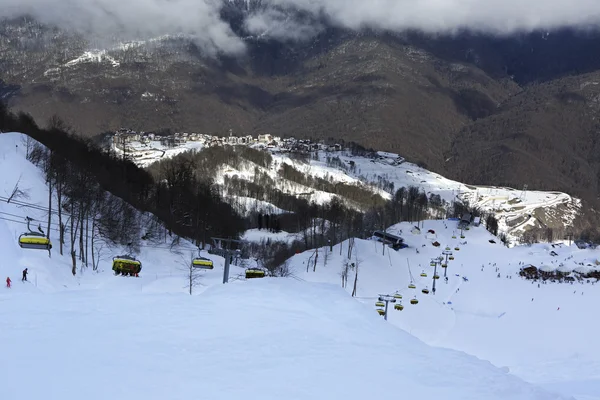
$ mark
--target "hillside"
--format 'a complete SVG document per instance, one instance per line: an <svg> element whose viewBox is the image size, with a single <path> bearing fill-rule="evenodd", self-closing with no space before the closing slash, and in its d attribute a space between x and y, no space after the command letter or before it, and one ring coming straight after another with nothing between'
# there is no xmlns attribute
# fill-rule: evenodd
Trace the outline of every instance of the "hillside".
<svg viewBox="0 0 600 400"><path fill-rule="evenodd" d="M598 194L600 165L597 154L599 150L598 137L600 105L600 72L594 72L535 85L504 103L494 115L463 128L455 138L445 168L450 176L460 177L471 183L495 182L504 185L519 185L527 184L531 187L549 190L560 188L571 193L577 193L586 198L595 198Z"/></svg>
<svg viewBox="0 0 600 400"><path fill-rule="evenodd" d="M402 154L406 158L459 181L487 185L528 186L542 190L562 190L595 202L598 192L594 142L597 88L584 82L594 82L600 63L595 51L599 40L597 31L580 32L567 29L497 37L465 32L434 37L413 32L351 31L325 25L318 35L304 41L283 41L244 32L244 19L262 4L227 1L222 17L243 40L248 50L243 56L214 58L186 35L163 35L141 40L91 40L73 32L38 23L30 18L0 21L0 97L8 101L14 110L31 113L36 120L45 122L56 113L82 135L89 136L126 126L138 130L193 131L222 134L230 130L251 134L270 133L276 135L319 138L335 137Z"/></svg>
<svg viewBox="0 0 600 400"><path fill-rule="evenodd" d="M361 204L349 200L349 189L344 192L339 189L340 184L350 185L363 191L389 200L399 188L417 187L431 199L437 196L446 206L438 205L438 216L445 216L445 209L454 201L465 202L483 212L493 213L499 221L500 231L506 233L512 241L518 241L525 230L552 228L556 230L556 237L562 237L581 212L581 201L565 193L522 190L504 187L467 185L450 179L408 162L397 154L384 152L354 156L350 150L337 151L319 150L303 156L299 159L291 148L302 145L291 141L280 141L273 145L255 144L241 145L240 148L250 147L269 154L258 157L260 162L241 155L242 162L235 166L224 157L218 166L213 164L212 178L215 183L222 185L229 196L229 200L242 212L280 209L281 205L271 204L264 198L250 198L237 202L240 195L236 186L230 187L232 178L265 186L263 178L257 178L262 172L270 178L275 189L321 204L337 197L363 210L369 207L370 197L363 195L359 197L368 199ZM125 154L141 166L150 166L155 162L169 159L187 151L195 151L201 159L204 151L215 151L209 142L202 139L171 147L160 144L160 137L147 143L132 141L123 148L111 144L111 150L120 155ZM287 178L281 172L283 165L291 167L306 178L323 179L328 185L307 186ZM297 211L289 207L288 212Z"/></svg>
<svg viewBox="0 0 600 400"><path fill-rule="evenodd" d="M579 272L600 271L600 249L579 250L574 244L562 243L515 247L510 249L488 240L499 241L482 228L471 228L464 239L451 237L456 234L456 221L425 221L420 234L411 233L411 224L403 223L390 228L389 232L401 232L409 248L396 251L387 248L383 256L382 245L374 241L355 239L351 255L348 259L348 242L333 247L332 252L327 248L318 249L319 256L316 267L314 250L290 258L289 267L296 278L309 282L335 283L339 286L346 262L358 265L358 271L354 268L348 268L346 291L352 294L356 272L358 272L356 297L376 315L375 304L380 294L401 294L404 310L396 311L390 303L388 322L399 327L431 345L456 349L472 354L531 382L583 399L597 399L599 391L600 353L589 348L592 334L599 326L593 317L596 303L600 300L596 279L578 279ZM574 283L557 283L549 279L545 282L525 280L519 276L521 268L532 265L545 271L559 271L574 278ZM448 282L444 282L444 271L438 263L437 272L441 277L436 283L436 293L422 294L421 289L432 289L434 267L430 266L431 259L439 257L447 245L455 258L447 263ZM442 244L437 248L431 245L434 240ZM407 288L411 281L416 285L416 289ZM410 304L410 300L417 298L418 304ZM426 234L431 229L435 234Z"/></svg>
<svg viewBox="0 0 600 400"><path fill-rule="evenodd" d="M560 284L548 283L539 287L514 275L520 262L577 269L581 262L595 270L600 250L581 250L562 245L551 248L559 255L551 256L549 244L508 249L488 241L493 238L482 228L471 228L464 239L452 239L453 221L425 221L423 229L434 229L441 245L460 246L448 268L449 284L439 283L436 296L418 293L429 281L415 275L424 270L431 276L430 259L440 253L423 234L410 234L411 224L400 224L389 229L394 232L402 230L409 248L381 255L381 243L357 239L350 258L359 265L357 302L338 288L340 275L348 242L335 246L327 256L322 247L316 272L305 272L313 251L297 254L288 261L293 277L244 280L242 266L232 266L230 284L222 286L223 258L203 253L215 262L214 270L195 272L194 296L188 296L189 260L196 247L182 240L179 245L153 243L142 247L137 257L144 264L139 278L114 276L110 268L112 257L126 249L106 246L97 271L82 266L75 277L71 274L70 256L18 248L17 237L25 229L22 216L44 220L48 195L43 173L25 160L27 143L20 134L0 134L3 172L0 182L1 196L11 195L16 181L29 198L0 203L0 249L4 257L0 272L13 278L13 288L0 290L0 319L12 328L0 330L0 341L11 344L3 357L12 367L0 376L7 400L48 396L69 399L143 396L149 398L186 398L198 392L220 400L241 396L308 399L324 395L358 399L367 396L391 396L401 392L422 398L491 399L597 399L598 353L591 344L597 327L592 315L597 295L592 283ZM378 294L398 291L404 295L405 310L392 313L387 324L374 312L373 302ZM405 301L414 296L406 287L411 278L405 260L409 260L420 304L410 305ZM19 282L21 269L29 267L29 282ZM511 278L495 278L494 263ZM354 271L350 271L347 291L351 291ZM34 376L37 385L26 385ZM565 393L562 397L545 390Z"/></svg>

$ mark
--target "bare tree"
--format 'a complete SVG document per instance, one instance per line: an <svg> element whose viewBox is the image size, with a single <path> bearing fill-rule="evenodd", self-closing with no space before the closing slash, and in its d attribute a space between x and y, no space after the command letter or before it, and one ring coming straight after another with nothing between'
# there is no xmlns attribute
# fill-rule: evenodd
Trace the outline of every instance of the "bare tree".
<svg viewBox="0 0 600 400"><path fill-rule="evenodd" d="M357 295L357 291L358 273L359 267L362 261L362 260L358 258L358 252L356 248L355 248L354 252L355 258L354 267L355 273L355 277L353 286L352 297L354 297Z"/></svg>
<svg viewBox="0 0 600 400"><path fill-rule="evenodd" d="M104 246L101 241L102 237L99 231L96 223L96 219L92 219L91 249L92 265L94 271L97 271L99 263L102 257L102 253L104 248Z"/></svg>
<svg viewBox="0 0 600 400"><path fill-rule="evenodd" d="M20 189L19 186L21 178L20 176L19 178L15 184L13 189L11 193L6 202L9 203L13 200L24 199L26 199L25 200L29 198L27 191L23 190Z"/></svg>
<svg viewBox="0 0 600 400"><path fill-rule="evenodd" d="M72 274L76 276L76 264L77 260L75 248L75 242L77 237L77 233L78 225L80 220L73 215L73 210L71 209L72 214L70 218L70 244L72 264Z"/></svg>
<svg viewBox="0 0 600 400"><path fill-rule="evenodd" d="M349 274L350 270L354 268L354 264L348 259L344 260L344 261L340 275L341 277L341 284L342 288L346 288Z"/></svg>
<svg viewBox="0 0 600 400"><path fill-rule="evenodd" d="M180 264L185 266L187 286L190 295L194 294L193 293L193 288L197 286L200 282L201 275L198 270L193 264L194 254L195 253L191 252L189 262L186 262L185 258L182 255Z"/></svg>
<svg viewBox="0 0 600 400"><path fill-rule="evenodd" d="M350 237L348 240L348 253L347 258L350 259L351 259L354 246L355 239L354 237Z"/></svg>
<svg viewBox="0 0 600 400"><path fill-rule="evenodd" d="M281 277L290 277L294 276L292 268L290 266L290 262L291 261L287 260L279 266L276 271L276 276Z"/></svg>

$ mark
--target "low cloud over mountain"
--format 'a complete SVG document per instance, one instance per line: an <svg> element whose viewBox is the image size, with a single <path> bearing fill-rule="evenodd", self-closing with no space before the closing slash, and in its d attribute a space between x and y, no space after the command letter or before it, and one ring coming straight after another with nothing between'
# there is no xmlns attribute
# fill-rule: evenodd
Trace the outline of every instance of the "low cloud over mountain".
<svg viewBox="0 0 600 400"><path fill-rule="evenodd" d="M231 54L244 52L244 41L234 33L229 22L223 19L221 10L224 5L230 6L235 3L242 8L245 28L249 33L262 35L281 40L303 40L317 33L327 24L356 30L368 28L396 31L415 29L430 33L450 33L463 29L499 34L568 27L591 28L600 24L600 1L594 0L368 0L139 0L4 0L0 12L1 17L12 17L28 14L41 21L102 37L136 38L168 34L188 34L196 37L196 42L208 53L221 52Z"/></svg>

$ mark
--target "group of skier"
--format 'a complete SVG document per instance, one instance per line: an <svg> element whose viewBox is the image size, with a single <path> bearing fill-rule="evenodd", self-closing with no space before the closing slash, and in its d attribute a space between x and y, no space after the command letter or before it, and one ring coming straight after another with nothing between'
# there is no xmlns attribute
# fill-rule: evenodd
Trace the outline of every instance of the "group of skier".
<svg viewBox="0 0 600 400"><path fill-rule="evenodd" d="M27 281L28 268L25 268L22 272L22 280L23 282ZM7 288L11 288L11 285L12 281L9 276L6 279L6 286Z"/></svg>

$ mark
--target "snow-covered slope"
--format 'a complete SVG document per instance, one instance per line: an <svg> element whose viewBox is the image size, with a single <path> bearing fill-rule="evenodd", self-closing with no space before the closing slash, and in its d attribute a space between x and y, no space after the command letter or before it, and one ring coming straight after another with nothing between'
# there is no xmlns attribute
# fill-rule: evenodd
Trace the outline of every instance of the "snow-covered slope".
<svg viewBox="0 0 600 400"><path fill-rule="evenodd" d="M498 367L507 367L510 372L527 380L584 399L600 399L600 351L593 345L600 323L593 316L600 301L600 284L595 279L567 284L534 282L522 279L518 274L522 266L531 264L549 270L572 271L584 265L590 270L598 270L597 260L600 256L600 250L580 250L576 246L543 244L505 248L482 227L466 231L464 239L451 237L456 234L456 221L425 221L420 234L411 234L411 225L404 223L390 228L390 232L402 231L409 247L398 251L387 249L384 256L381 243L356 239L350 262L358 263L357 297L374 311L378 295L400 293L404 307L403 311L389 310L389 322L420 338L430 345L458 349L490 361ZM342 269L348 255L348 241L336 247L330 252L325 248L319 249L318 262L314 273L314 250L291 257L290 265L296 278L307 281L336 283L340 286ZM454 260L449 261L447 271L448 282L444 282L444 271L438 264L437 271L441 278L436 281L436 294L422 294L421 289L432 289L434 268L429 263L449 246ZM350 270L346 292L352 292L355 270ZM417 289L408 289L411 275ZM409 301L415 297L420 302L413 306ZM434 248L433 241L438 241L442 246ZM428 277L420 276L423 271ZM425 232L433 230L435 234Z"/></svg>
<svg viewBox="0 0 600 400"><path fill-rule="evenodd" d="M356 301L334 285L309 283L290 279L238 280L243 269L233 266L231 284L220 285L223 259L212 256L217 268L203 273L194 296L185 295L189 245L176 248L179 254L161 246L145 246L139 257L145 265L139 278L114 276L110 270L110 260L105 258L97 274L83 269L75 277L70 274L70 259L54 252L50 259L45 251L25 250L17 246L17 235L24 229L19 217L27 215L42 220L47 193L41 173L24 159L25 147L22 134L2 134L0 138L0 195L7 196L17 181L29 197L19 199L20 204L0 202L0 229L1 275L13 277L13 287L0 289L0 340L5 346L1 359L0 385L3 399L13 400L46 398L73 399L187 399L194 397L217 399L261 398L266 399L364 398L402 396L426 399L555 399L564 398L527 383L499 368L461 352L430 347L409 334L382 321L371 308ZM29 282L19 282L20 272L25 266L30 268Z"/></svg>
<svg viewBox="0 0 600 400"><path fill-rule="evenodd" d="M239 282L211 288L200 296L146 295L122 290L119 296L99 291L69 292L53 295L3 296L0 321L11 328L0 330L0 340L8 345L1 358L7 367L0 375L4 400L49 398L66 400L179 399L199 398L231 400L236 399L322 399L326 398L361 399L398 396L424 399L489 400L524 399L546 400L562 398L524 382L487 362L457 351L432 348L406 333L382 321L368 309L332 285L307 284L290 280L266 280L259 282Z"/></svg>
<svg viewBox="0 0 600 400"><path fill-rule="evenodd" d="M499 187L469 185L451 180L413 164L406 162L397 154L382 152L378 152L375 158L352 156L348 151L319 151L305 163L295 161L278 147L270 146L264 150L273 153L273 163L269 169L258 168L276 180L279 189L286 193L301 194L311 201L321 203L331 200L334 194L305 187L278 177L277 173L283 164L291 165L308 176L323 178L332 182L362 185L385 198L391 198L390 194L380 189L378 183L385 182L393 184L394 189L412 186L419 188L428 195L439 195L441 199L449 203L455 200L467 202L472 206L495 214L499 222L499 230L507 234L512 241L517 240L525 230L532 227L559 226L570 226L581 209L581 201L565 193L537 191ZM206 145L201 141L191 141L173 148L168 148L155 141L145 144L136 141L129 143L127 153L139 166L146 166L157 160L174 156L188 150L200 150ZM238 170L229 166L223 168L216 178L217 183L223 183L223 176L236 176L241 179L251 180L254 175L255 164L248 162L245 168ZM326 162L328 158L339 158L340 167L336 167ZM251 145L256 148L264 148L260 145ZM121 150L113 148L117 153Z"/></svg>

